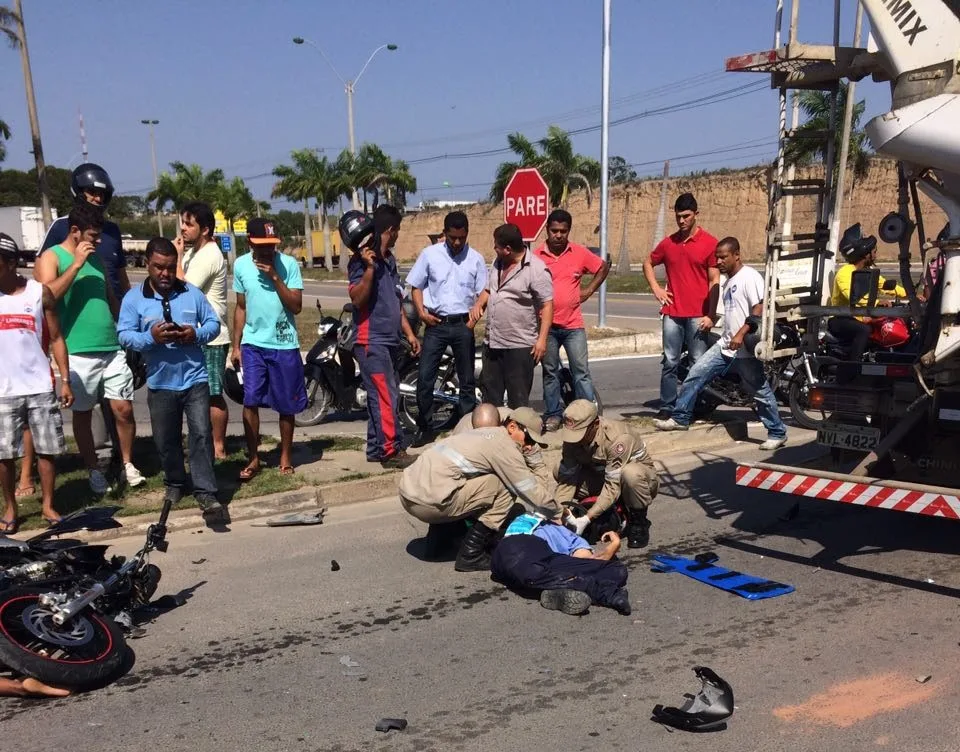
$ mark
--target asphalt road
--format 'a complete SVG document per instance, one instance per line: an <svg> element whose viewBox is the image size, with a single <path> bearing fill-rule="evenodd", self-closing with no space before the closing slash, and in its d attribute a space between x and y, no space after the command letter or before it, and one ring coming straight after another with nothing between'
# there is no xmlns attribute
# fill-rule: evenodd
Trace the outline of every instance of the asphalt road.
<svg viewBox="0 0 960 752"><path fill-rule="evenodd" d="M953 714L958 702L956 608L960 587L955 528L949 521L807 501L798 518L781 522L790 500L732 486L732 462L757 454L752 446L666 458L661 495L651 511L654 546L673 552L715 551L725 566L795 585L796 593L754 603L675 574L652 574L642 554L624 550L635 613L628 618L598 607L580 619L549 611L502 588L482 573L457 574L450 563L426 563L416 558L425 526L404 514L393 497L332 509L321 527L268 529L239 522L230 533L186 532L171 535L169 552L154 559L165 572L159 593L183 595L186 604L157 618L134 643L136 663L129 674L105 690L57 701L0 700L4 748L30 752L49 749L188 752L408 750L424 751L569 750L851 751L944 752L960 748L960 728ZM671 732L648 719L655 703L680 704L684 693L697 691L694 665L708 665L733 685L737 709L726 731L705 735ZM373 726L383 716L409 719L406 731L377 734ZM115 550L128 554L140 541L127 538ZM780 459L808 451L796 446L781 453Z"/></svg>
<svg viewBox="0 0 960 752"><path fill-rule="evenodd" d="M658 398L660 369L659 356L633 356L620 358L596 359L591 363L591 373L609 415L636 414L651 414L656 411L643 404ZM350 415L331 415L326 421L315 427L297 429L298 436L328 435L343 435L366 436L366 414ZM138 435L151 435L146 389L141 389L135 395L134 410L137 421ZM228 434L242 436L242 408L228 399L229 413ZM261 411L261 433L277 435L277 414L265 409ZM541 380L537 375L531 396L535 408L543 410Z"/></svg>

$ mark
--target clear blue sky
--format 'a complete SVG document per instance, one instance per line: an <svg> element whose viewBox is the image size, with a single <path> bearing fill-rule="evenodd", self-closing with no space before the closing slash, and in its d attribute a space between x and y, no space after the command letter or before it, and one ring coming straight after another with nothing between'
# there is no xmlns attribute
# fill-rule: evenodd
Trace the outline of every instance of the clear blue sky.
<svg viewBox="0 0 960 752"><path fill-rule="evenodd" d="M506 134L517 129L537 139L551 122L570 129L599 125L601 38L601 3L584 0L407 0L373 0L353 5L313 0L214 0L165 2L26 0L24 6L45 154L50 165L75 166L79 160L78 107L83 110L91 159L107 167L120 193L144 193L153 185L147 130L141 118L158 118L157 147L161 169L175 159L245 177L257 197L267 199L274 179L267 174L295 148L319 147L333 157L346 145L346 103L342 86L315 49L291 43L292 36L303 36L320 44L345 78L355 76L371 51L384 42L397 43L398 51L380 53L359 82L355 99L356 140L378 142L391 156L409 160L504 147ZM768 79L755 74L722 74L725 57L771 47L774 7L772 0L613 0L612 65L613 120ZM697 109L637 119L611 129L610 154L624 156L642 174L657 173L663 159L747 144L743 150L676 161L675 171L757 163L773 153L776 134L776 93L767 89ZM486 194L501 155L461 159L438 159L411 166L421 186L417 198L475 198ZM19 54L0 46L0 116L14 130L4 167L29 168L32 160ZM812 42L830 41L831 0L805 0L801 7L801 39ZM888 109L887 88L869 83L859 89L870 117ZM576 150L599 157L599 131L575 136ZM846 2L844 40L852 38L854 3Z"/></svg>

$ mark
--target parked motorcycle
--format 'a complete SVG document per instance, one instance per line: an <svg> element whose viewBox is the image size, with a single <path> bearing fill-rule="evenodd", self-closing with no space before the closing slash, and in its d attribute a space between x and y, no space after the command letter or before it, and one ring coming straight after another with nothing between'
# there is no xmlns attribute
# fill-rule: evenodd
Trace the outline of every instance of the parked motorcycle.
<svg viewBox="0 0 960 752"><path fill-rule="evenodd" d="M0 537L0 662L18 673L52 685L80 691L104 685L123 671L128 661L128 649L121 627L132 628L132 611L149 603L160 581L160 569L147 561L152 550L167 551L166 524L172 502L166 501L157 522L149 528L144 546L131 558L105 556L107 546L54 537L84 530L103 530L122 526L114 517L120 507L96 507L72 513L53 526L24 542Z"/></svg>
<svg viewBox="0 0 960 752"><path fill-rule="evenodd" d="M694 408L694 419L699 420L707 419L720 405L756 410L753 393L745 387L738 373L731 371L716 377L698 395ZM765 374L780 404L788 405L790 388L797 368L802 363L802 356L797 355L779 357L764 363ZM798 348L800 343L800 334L796 328L788 324L778 324L775 330L774 348ZM688 352L683 352L678 368L678 380L681 384L688 374L691 364ZM719 339L719 335L713 331L707 334L708 347L712 347Z"/></svg>
<svg viewBox="0 0 960 752"><path fill-rule="evenodd" d="M350 412L367 410L367 397L353 352L356 334L354 324L348 319L354 311L352 303L344 305L339 317L323 316L320 301L316 306L321 312L321 319L318 325L318 339L306 356L305 369L307 408L294 418L297 426L310 426L318 424L332 411ZM436 432L446 430L456 422L459 398L452 356L448 351L442 358L435 387L433 427ZM415 431L418 412L416 402L418 361L404 341L399 349L395 366L398 374L400 419L406 431Z"/></svg>

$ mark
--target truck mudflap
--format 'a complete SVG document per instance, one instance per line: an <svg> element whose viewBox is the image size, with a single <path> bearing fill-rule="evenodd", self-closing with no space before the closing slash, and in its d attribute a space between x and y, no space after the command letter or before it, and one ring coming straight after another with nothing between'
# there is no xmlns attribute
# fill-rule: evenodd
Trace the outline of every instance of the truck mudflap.
<svg viewBox="0 0 960 752"><path fill-rule="evenodd" d="M793 467L762 463L742 463L736 467L736 484L744 487L778 492L816 500L830 501L960 520L960 490L942 487L866 477L851 480L851 476L825 471L800 469Z"/></svg>

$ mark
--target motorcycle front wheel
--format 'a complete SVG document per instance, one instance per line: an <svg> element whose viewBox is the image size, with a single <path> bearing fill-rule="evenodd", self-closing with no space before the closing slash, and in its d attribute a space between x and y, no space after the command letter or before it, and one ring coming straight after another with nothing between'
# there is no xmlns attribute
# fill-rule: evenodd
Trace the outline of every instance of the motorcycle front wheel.
<svg viewBox="0 0 960 752"><path fill-rule="evenodd" d="M333 402L333 394L327 387L314 378L308 378L306 382L307 406L303 411L294 416L295 426L303 427L316 425L323 421L329 412Z"/></svg>
<svg viewBox="0 0 960 752"><path fill-rule="evenodd" d="M399 407L400 419L404 429L409 433L415 433L418 429L417 420L419 416L419 410L417 405L416 390L418 379L418 367L416 363L412 363L405 372L400 374L400 382L407 387L402 389L399 398ZM452 428L459 418L458 403L435 399L431 427L433 432L438 433ZM435 389L444 391L452 396L459 395L459 389L454 379L443 385L438 378Z"/></svg>
<svg viewBox="0 0 960 752"><path fill-rule="evenodd" d="M83 690L99 687L118 677L124 670L128 648L119 627L110 619L88 608L62 626L54 623L52 609L39 601L42 591L28 588L13 588L0 593L0 662L20 674L54 686L74 690Z"/></svg>
<svg viewBox="0 0 960 752"><path fill-rule="evenodd" d="M572 374L568 367L561 367L559 373L559 377L561 392L561 397L564 407L568 406L576 398ZM595 387L595 403L598 409L598 415L603 415L603 402Z"/></svg>

